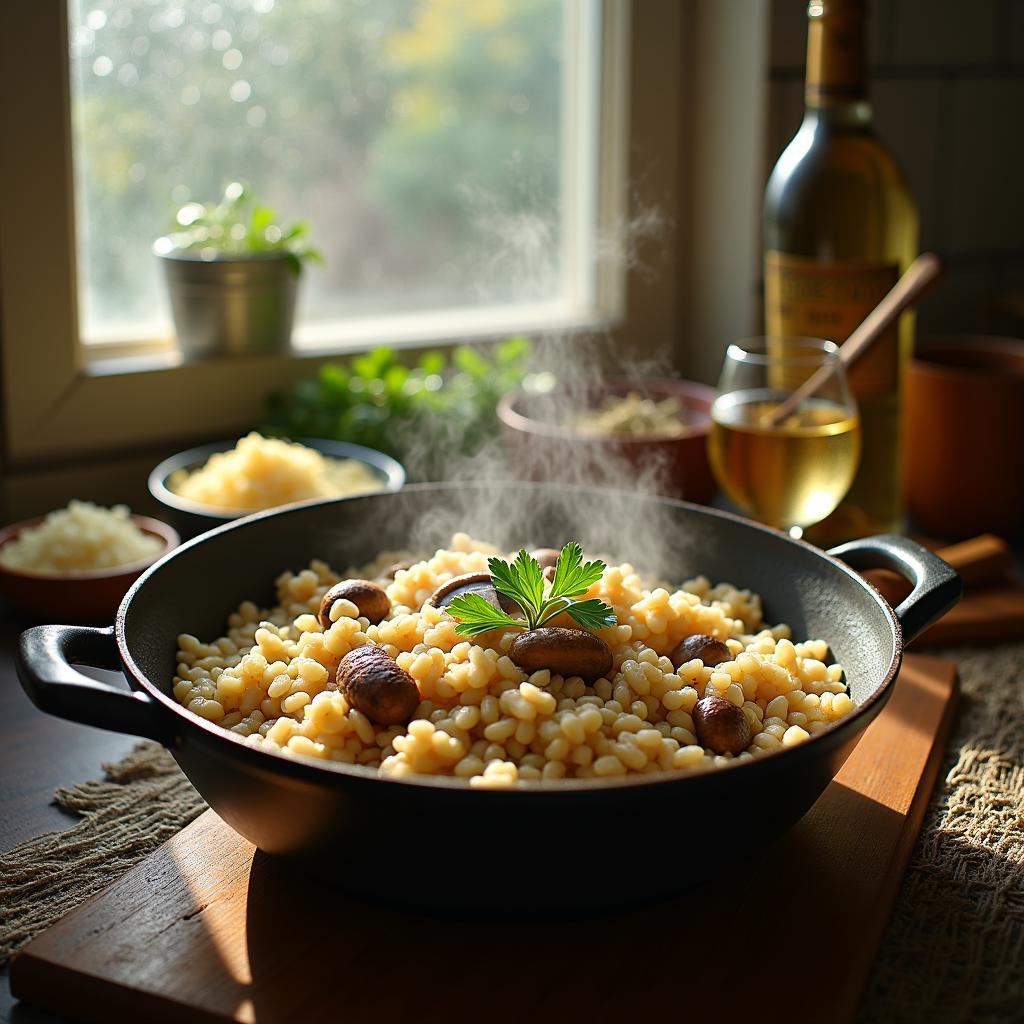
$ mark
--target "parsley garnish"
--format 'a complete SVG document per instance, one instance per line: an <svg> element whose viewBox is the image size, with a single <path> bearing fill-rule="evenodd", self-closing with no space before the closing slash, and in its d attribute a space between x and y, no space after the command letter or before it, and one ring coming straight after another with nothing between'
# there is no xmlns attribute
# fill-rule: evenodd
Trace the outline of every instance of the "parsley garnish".
<svg viewBox="0 0 1024 1024"><path fill-rule="evenodd" d="M580 625L587 629L596 630L617 623L613 609L599 599L576 600L601 578L606 565L600 561L583 563L581 545L571 541L560 551L550 588L545 595L545 584L540 564L522 549L511 563L498 558L489 558L488 564L495 591L516 603L525 615L525 620L513 617L494 607L478 594L472 593L455 598L446 609L459 623L455 630L459 635L472 637L495 628L529 630L539 628L565 611Z"/></svg>

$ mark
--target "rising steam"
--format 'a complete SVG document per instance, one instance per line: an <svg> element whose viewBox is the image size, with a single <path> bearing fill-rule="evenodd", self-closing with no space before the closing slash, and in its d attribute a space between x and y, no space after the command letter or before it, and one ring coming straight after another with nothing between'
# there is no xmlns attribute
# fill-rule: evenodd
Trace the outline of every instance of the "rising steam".
<svg viewBox="0 0 1024 1024"><path fill-rule="evenodd" d="M501 435L467 456L457 455L462 443L454 423L435 423L429 441L412 439L406 458L411 471L436 463L437 438L452 454L442 473L447 482L474 486L454 487L417 524L409 541L413 550L425 552L446 544L455 531L465 531L510 550L523 546L560 546L569 539L580 539L588 552L630 562L643 570L661 575L672 562L671 551L680 547L671 510L660 503L638 500L637 494L670 494L667 454L656 445L582 440L565 425L570 416L592 406L597 385L607 377L671 376L670 359L644 361L642 365L616 348L609 334L577 334L547 335L538 342L522 410L548 423L550 435L511 447ZM481 301L524 301L542 294L558 271L558 221L535 211L508 213L492 198L468 192L464 194L478 215L478 236L487 240L479 255ZM641 263L641 252L664 237L667 222L658 208L645 208L594 244L594 258L599 270L654 272ZM502 488L493 485L512 480L544 481L544 488ZM485 294L489 286L501 294Z"/></svg>

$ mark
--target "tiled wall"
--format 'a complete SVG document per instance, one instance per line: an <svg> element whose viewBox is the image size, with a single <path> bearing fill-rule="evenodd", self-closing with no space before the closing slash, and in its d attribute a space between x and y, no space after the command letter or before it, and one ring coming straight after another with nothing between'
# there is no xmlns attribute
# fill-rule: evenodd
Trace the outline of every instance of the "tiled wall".
<svg viewBox="0 0 1024 1024"><path fill-rule="evenodd" d="M907 175L921 212L921 248L938 251L947 264L947 274L919 310L918 335L957 331L1007 334L1024 338L1024 0L872 0L870 8L869 48L871 93L878 132ZM772 0L769 132L765 176L800 123L806 38L806 0Z"/></svg>

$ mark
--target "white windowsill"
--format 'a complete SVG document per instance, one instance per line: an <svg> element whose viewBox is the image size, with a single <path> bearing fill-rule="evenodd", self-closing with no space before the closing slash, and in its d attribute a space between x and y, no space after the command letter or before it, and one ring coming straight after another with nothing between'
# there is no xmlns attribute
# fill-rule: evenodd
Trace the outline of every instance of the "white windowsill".
<svg viewBox="0 0 1024 1024"><path fill-rule="evenodd" d="M547 335L610 330L618 323L621 313L594 308L573 307L561 302L542 303L480 309L454 309L411 313L394 316L316 322L297 325L291 348L278 357L292 359L319 359L362 352L379 345L395 348L414 348L496 340L518 334ZM185 360L171 338L163 337L141 338L127 334L121 338L113 337L88 341L85 346L87 361L84 371L91 376L104 376L161 371L185 365ZM222 356L219 361L228 362L246 357Z"/></svg>

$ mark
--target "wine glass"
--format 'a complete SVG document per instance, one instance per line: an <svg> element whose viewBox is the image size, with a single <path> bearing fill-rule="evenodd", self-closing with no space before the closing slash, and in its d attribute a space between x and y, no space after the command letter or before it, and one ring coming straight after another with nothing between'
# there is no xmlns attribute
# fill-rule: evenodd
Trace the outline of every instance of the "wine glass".
<svg viewBox="0 0 1024 1024"><path fill-rule="evenodd" d="M753 338L729 346L721 372L719 393L713 405L709 452L714 475L729 498L751 517L801 538L804 529L828 516L844 497L854 478L860 456L861 434L859 417L835 343L815 338ZM808 392L808 381L813 377L813 390Z"/></svg>

